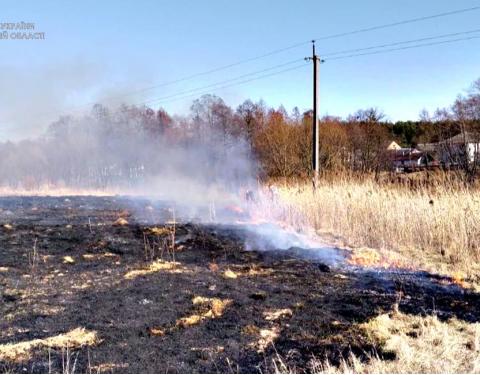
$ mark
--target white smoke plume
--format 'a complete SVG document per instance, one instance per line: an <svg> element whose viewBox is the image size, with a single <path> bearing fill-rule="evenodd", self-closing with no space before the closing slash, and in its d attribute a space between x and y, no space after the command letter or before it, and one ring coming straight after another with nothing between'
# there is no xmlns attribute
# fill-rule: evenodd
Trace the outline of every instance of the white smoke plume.
<svg viewBox="0 0 480 375"><path fill-rule="evenodd" d="M95 106L90 114L77 117L63 117L52 124L45 135L31 140L0 144L0 186L15 191L52 191L62 188L87 191L100 191L125 195L142 196L161 201L175 209L180 220L242 225L247 231L246 248L251 250L296 249L310 249L319 254L316 259L336 261L332 251L319 241L316 235L305 228L293 228L281 223L284 207L271 191L265 191L257 187L258 168L252 154L251 147L232 111L219 97L206 96L194 102L190 116L172 118L163 110L123 106L114 112L100 105Z"/></svg>
<svg viewBox="0 0 480 375"><path fill-rule="evenodd" d="M99 191L155 197L160 200L177 202L192 216L204 211L204 206L213 207L208 216L214 215L214 208L241 203L240 190L251 189L255 183L256 165L252 159L249 146L238 129L234 129L232 112L219 98L208 96L196 102L189 118L172 118L163 110L123 106L114 112L98 104L88 115L61 118L52 124L44 135L34 139L0 144L0 186L11 191L51 191L64 188L73 191Z"/></svg>

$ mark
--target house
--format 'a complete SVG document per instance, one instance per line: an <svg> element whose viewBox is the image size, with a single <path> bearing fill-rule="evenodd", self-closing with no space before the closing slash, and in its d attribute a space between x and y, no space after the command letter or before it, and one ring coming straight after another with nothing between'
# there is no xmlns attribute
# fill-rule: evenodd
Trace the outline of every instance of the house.
<svg viewBox="0 0 480 375"><path fill-rule="evenodd" d="M404 172L412 171L425 168L429 166L434 164L434 159L429 153L419 150L416 148L403 148L395 142L391 142L387 148L387 153L390 159L390 164L393 170L397 172Z"/></svg>
<svg viewBox="0 0 480 375"><path fill-rule="evenodd" d="M480 160L480 135L468 132L460 133L448 139L441 143L440 161L445 164L459 165L467 161L470 163L478 163Z"/></svg>
<svg viewBox="0 0 480 375"><path fill-rule="evenodd" d="M480 162L480 135L469 132L460 133L452 137L437 143L417 144L418 149L428 153L435 154L442 165L448 167L453 167L461 165L467 161L470 163L476 163Z"/></svg>

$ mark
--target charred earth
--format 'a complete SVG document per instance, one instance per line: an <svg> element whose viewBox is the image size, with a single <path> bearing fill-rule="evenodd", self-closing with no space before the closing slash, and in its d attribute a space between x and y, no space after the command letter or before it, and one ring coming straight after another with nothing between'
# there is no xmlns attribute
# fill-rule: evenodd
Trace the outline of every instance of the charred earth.
<svg viewBox="0 0 480 375"><path fill-rule="evenodd" d="M381 314L396 311L417 315L435 314L441 319L455 318L475 323L480 316L479 295L451 283L447 279L423 272L367 269L349 266L337 260L345 256L340 250L335 264L326 264L302 249L259 251L245 251L245 229L239 226L209 224L205 225L174 221L168 204L147 200L116 197L0 197L0 371L7 372L136 372L271 372L276 358L297 371L310 371L311 358L326 359L334 365L352 352L364 360L372 351L387 360L396 356L362 331L360 324Z"/></svg>

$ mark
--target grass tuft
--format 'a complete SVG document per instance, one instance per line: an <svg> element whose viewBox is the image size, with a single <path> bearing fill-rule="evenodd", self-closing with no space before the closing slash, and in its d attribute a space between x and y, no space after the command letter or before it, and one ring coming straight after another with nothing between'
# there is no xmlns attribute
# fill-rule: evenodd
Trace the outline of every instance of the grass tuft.
<svg viewBox="0 0 480 375"><path fill-rule="evenodd" d="M100 341L95 331L89 331L83 328L77 328L64 334L62 334L42 339L37 339L16 343L12 343L0 345L0 360L3 361L18 362L28 360L35 349L44 348L65 348L74 349L86 346L92 346L98 344Z"/></svg>
<svg viewBox="0 0 480 375"><path fill-rule="evenodd" d="M480 323L472 324L453 319L443 323L435 316L420 317L399 313L381 315L361 325L367 335L381 344L383 350L394 353L396 358L392 360L383 360L379 355L371 354L369 360L365 362L352 355L343 361L339 367L335 367L326 362L312 360L312 371L328 373L478 373L480 369Z"/></svg>

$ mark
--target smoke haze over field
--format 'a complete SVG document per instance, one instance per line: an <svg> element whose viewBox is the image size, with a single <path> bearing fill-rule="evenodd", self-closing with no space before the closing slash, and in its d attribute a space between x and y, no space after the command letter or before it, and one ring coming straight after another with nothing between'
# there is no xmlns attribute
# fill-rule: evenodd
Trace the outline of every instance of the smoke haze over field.
<svg viewBox="0 0 480 375"><path fill-rule="evenodd" d="M99 68L89 64L78 62L76 63L60 65L54 64L42 68L41 73L29 67L5 66L0 66L0 71L9 73L0 75L0 85L5 91L0 104L1 136L8 139L18 139L39 136L45 129L44 124L53 119L58 112L66 106L68 99L68 93L90 89L99 77Z"/></svg>
<svg viewBox="0 0 480 375"><path fill-rule="evenodd" d="M287 249L293 246L318 249L321 245L311 236L300 235L275 223L281 216L281 203L257 189L257 176L259 172L248 137L248 130L243 128L238 116L218 97L207 95L193 102L189 116L172 118L163 110L154 111L144 107L124 106L114 111L97 104L88 115L63 117L51 124L47 132L43 135L34 139L0 144L0 188L9 188L12 193L23 191L28 194L42 191L47 194L60 190L88 192L102 191L112 193L144 196L166 202L167 207L175 207L177 217L182 220L235 224L245 223L248 235L245 241L247 249Z"/></svg>
<svg viewBox="0 0 480 375"><path fill-rule="evenodd" d="M220 98L207 96L195 101L190 118L172 118L162 110L156 112L150 109L124 106L115 112L99 105L95 106L90 114L79 117L63 117L51 124L46 134L34 139L0 144L0 185L12 189L36 191L45 187L101 190L152 196L175 202L189 208L190 214L198 214L196 208L211 204L233 204L241 188L247 188L255 182L256 170L248 144L241 133L235 130L232 124L232 113Z"/></svg>
<svg viewBox="0 0 480 375"><path fill-rule="evenodd" d="M51 122L63 114L85 113L92 104L80 104L85 103L91 103L92 98L117 98L114 102L118 103L122 96L128 94L128 101L140 101L144 98L131 92L143 87L152 79L147 77L147 71L141 72L135 72L135 76L118 73L106 75L106 65L78 59L72 61L52 62L39 66L33 66L23 63L12 65L6 62L0 63L0 71L9 73L0 75L0 86L4 90L0 104L0 140L9 140L13 141L36 138L43 135ZM114 79L117 74L121 76L118 80ZM107 104L114 101L107 99Z"/></svg>

